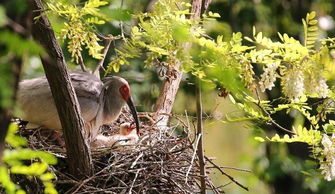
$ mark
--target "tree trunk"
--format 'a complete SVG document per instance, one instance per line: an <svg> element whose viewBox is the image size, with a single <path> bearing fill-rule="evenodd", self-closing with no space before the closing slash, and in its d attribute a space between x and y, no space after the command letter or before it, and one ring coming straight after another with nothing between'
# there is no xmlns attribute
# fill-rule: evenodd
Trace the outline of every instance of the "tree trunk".
<svg viewBox="0 0 335 194"><path fill-rule="evenodd" d="M58 44L49 21L45 13L43 13L44 9L41 0L30 0L31 5L34 12L33 18L40 16L37 20L33 21L32 32L34 39L38 41L44 48L48 55L41 55L42 62L50 87L60 119L64 134L67 153L67 160L71 174L78 178L82 178L92 173L93 167L89 148L87 142L84 137L85 137L83 128L84 124L80 114L80 109L78 101L71 83L62 51Z"/></svg>
<svg viewBox="0 0 335 194"><path fill-rule="evenodd" d="M160 129L165 129L167 125L169 117L169 116L165 114L170 114L172 110L176 95L179 88L179 87L183 73L180 69L181 69L181 64L179 63L174 67L175 71L175 78L170 80L166 79L163 82L163 83L159 97L156 102L155 108L154 109L157 114L156 121L157 119L157 127L158 125ZM164 115L162 114L160 113L164 113Z"/></svg>
<svg viewBox="0 0 335 194"><path fill-rule="evenodd" d="M181 69L181 64L179 61L174 67L171 71L175 71L174 72L177 76L173 79L165 79L163 82L159 97L156 102L154 110L157 114L156 121L157 119L157 124L161 129L165 129L165 126L167 126L169 117L167 114L170 114L172 110L173 106L180 83L183 73ZM193 0L192 3L191 12L195 13L189 17L192 19L199 18L205 11L208 7L211 0ZM184 47L186 52L188 52L188 51L192 45L191 43L185 43ZM164 115L160 114L164 112Z"/></svg>

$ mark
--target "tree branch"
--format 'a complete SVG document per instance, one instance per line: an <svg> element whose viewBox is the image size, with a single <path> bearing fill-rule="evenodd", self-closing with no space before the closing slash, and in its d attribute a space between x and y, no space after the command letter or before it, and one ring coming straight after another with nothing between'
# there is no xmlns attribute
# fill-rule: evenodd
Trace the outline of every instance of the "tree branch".
<svg viewBox="0 0 335 194"><path fill-rule="evenodd" d="M161 121L158 124L163 130L165 125L166 127L168 122L169 117L165 115L160 114L162 113L166 113L167 114L171 113L177 92L178 91L181 80L183 73L181 69L181 64L179 61L174 67L169 69L170 72L167 74L171 74L175 75L173 79L168 78L164 80L162 86L159 97L158 98L155 105L154 110L155 112L159 113L160 117L159 115L156 119ZM192 2L191 13L195 13L190 16L191 19L199 18L205 11L208 7L208 6L211 1L212 0L193 0ZM192 44L190 43L185 43L183 46L186 53L191 48Z"/></svg>
<svg viewBox="0 0 335 194"><path fill-rule="evenodd" d="M111 41L112 43L112 38L111 36L107 36L105 40L106 41L105 44L103 51L103 55L101 60L99 62L96 68L95 69L92 74L93 74L100 78L99 70L102 69L104 69L103 64L107 55L108 51L110 47Z"/></svg>
<svg viewBox="0 0 335 194"><path fill-rule="evenodd" d="M82 55L79 55L78 57L78 61L82 71L85 72L87 72L87 70L83 60Z"/></svg>
<svg viewBox="0 0 335 194"><path fill-rule="evenodd" d="M296 134L296 133L289 130L279 124L275 121L273 119L271 116L271 115L265 108L260 105L260 98L258 90L256 88L256 95L258 99L258 103L253 103L258 107L269 117L270 121L270 123L271 123L275 126L283 131L284 131L292 135Z"/></svg>
<svg viewBox="0 0 335 194"><path fill-rule="evenodd" d="M240 183L234 179L235 178L225 172L217 165L207 157L205 155L206 160L214 166L212 167L214 167L218 170L224 175L228 178L233 182L242 188L247 191L249 191L249 189L245 186Z"/></svg>
<svg viewBox="0 0 335 194"><path fill-rule="evenodd" d="M84 124L80 114L80 110L78 101L71 83L63 53L58 44L48 18L42 11L44 9L41 0L30 0L31 7L34 11L33 18L39 17L36 21L33 21L32 32L34 39L38 41L44 48L48 55L41 55L42 62L50 87L60 119L64 134L67 153L68 163L71 174L78 178L82 178L92 173L92 161L89 148L83 134L84 132L83 128Z"/></svg>
<svg viewBox="0 0 335 194"><path fill-rule="evenodd" d="M201 185L201 193L204 194L206 193L206 182L205 177L206 179L205 162L204 156L203 139L203 126L202 109L201 90L201 82L202 81L198 80L198 84L196 84L195 88L196 96L197 122L197 135L199 138L199 142L196 149L197 149L197 153L199 160L200 173L201 177L200 181Z"/></svg>

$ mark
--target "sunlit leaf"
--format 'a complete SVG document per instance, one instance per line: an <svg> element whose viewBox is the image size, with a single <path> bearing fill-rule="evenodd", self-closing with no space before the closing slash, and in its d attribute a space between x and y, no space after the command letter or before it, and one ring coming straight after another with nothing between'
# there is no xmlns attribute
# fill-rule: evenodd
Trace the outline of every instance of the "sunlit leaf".
<svg viewBox="0 0 335 194"><path fill-rule="evenodd" d="M6 26L7 20L6 12L4 7L0 5L0 27L3 27L5 24Z"/></svg>

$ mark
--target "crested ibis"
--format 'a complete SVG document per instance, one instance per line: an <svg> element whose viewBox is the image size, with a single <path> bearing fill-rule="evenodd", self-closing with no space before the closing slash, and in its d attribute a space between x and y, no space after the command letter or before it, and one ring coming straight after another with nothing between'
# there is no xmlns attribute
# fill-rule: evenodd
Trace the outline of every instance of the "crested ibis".
<svg viewBox="0 0 335 194"><path fill-rule="evenodd" d="M127 103L135 121L137 134L139 133L140 127L136 109L133 103L130 93L130 88L128 82L124 79L120 77L114 76L104 78L103 82L94 75L84 72L70 72L71 81L75 91L80 106L81 114L85 124L84 127L89 140L93 141L97 135L100 127L117 119L120 114L122 107ZM23 113L22 119L30 122L31 123L51 129L60 131L62 129L60 121L47 79L44 75L43 77L33 78L35 79L24 80L19 84L18 97L18 104Z"/></svg>

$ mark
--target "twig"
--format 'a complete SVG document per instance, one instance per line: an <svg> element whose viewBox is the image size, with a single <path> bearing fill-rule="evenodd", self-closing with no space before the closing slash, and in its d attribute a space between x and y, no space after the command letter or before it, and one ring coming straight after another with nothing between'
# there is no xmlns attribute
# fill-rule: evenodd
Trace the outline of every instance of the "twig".
<svg viewBox="0 0 335 194"><path fill-rule="evenodd" d="M188 175L190 172L193 165L194 160L196 155L196 150L198 149L196 149L198 146L199 141L201 136L201 134L200 134L197 139L194 149L194 150L191 161L190 165L185 175L185 183L189 182L188 181Z"/></svg>
<svg viewBox="0 0 335 194"><path fill-rule="evenodd" d="M226 169L234 170L238 171L251 173L253 171L250 170L233 167L223 166L218 166L219 168ZM206 167L209 168L218 168L214 166L212 167Z"/></svg>
<svg viewBox="0 0 335 194"><path fill-rule="evenodd" d="M123 146L116 148L110 148L108 147L92 151L95 173L83 180L79 181L74 178L67 175L67 169L64 167L66 158L59 158L59 165L50 168L58 176L57 187L61 188L60 193L92 193L128 193L130 191L134 193L198 193L201 191L200 180L203 176L199 175L199 168L196 148L199 140L199 136L192 136L193 143L190 139L190 133L185 137L171 135L169 131L162 133L157 129L157 123L143 122L142 126L143 130L139 142L133 146ZM25 133L25 136L29 136L29 145L41 150L46 150L57 153L53 144L49 140L39 136L44 135L49 136L49 133L42 132L40 128L36 130L30 130ZM120 118L117 122L101 130L113 135L117 130L121 122L130 122L132 119L127 111L123 110ZM221 187L215 187L209 176L205 177L207 189L214 193L221 193ZM171 122L179 123L182 127L183 124L176 119ZM153 117L155 114L145 114ZM176 116L183 119L180 114ZM161 139L157 138L162 135ZM188 172L187 176L184 172Z"/></svg>
<svg viewBox="0 0 335 194"><path fill-rule="evenodd" d="M82 55L79 55L78 58L78 62L83 72L87 72L85 65L83 60Z"/></svg>
<svg viewBox="0 0 335 194"><path fill-rule="evenodd" d="M20 34L23 35L28 35L28 33L26 29L20 24L16 22L10 18L7 18L7 25L12 28L15 32Z"/></svg>
<svg viewBox="0 0 335 194"><path fill-rule="evenodd" d="M224 175L228 178L233 182L242 188L247 191L249 191L249 189L248 188L237 181L231 176L225 172L216 164L207 157L205 155L206 160L210 163L218 170Z"/></svg>
<svg viewBox="0 0 335 194"><path fill-rule="evenodd" d="M103 64L107 55L108 51L110 47L110 45L113 39L112 36L108 36L108 38L106 37L105 41L106 39L105 45L103 50L103 54L102 58L99 62L96 68L93 72L92 74L96 75L99 74L99 70L102 69L105 71L106 71L103 66Z"/></svg>
<svg viewBox="0 0 335 194"><path fill-rule="evenodd" d="M131 194L132 192L133 187L136 180L140 171L141 170L137 170L136 174L135 175L134 179L131 185L130 189L128 193Z"/></svg>
<svg viewBox="0 0 335 194"><path fill-rule="evenodd" d="M225 187L231 184L232 183L234 183L230 181L230 182L227 183L221 186L221 187Z"/></svg>
<svg viewBox="0 0 335 194"><path fill-rule="evenodd" d="M269 122L276 126L278 128L290 134L297 134L289 130L282 126L272 119L271 114L260 105L258 103L254 103L269 117Z"/></svg>
<svg viewBox="0 0 335 194"><path fill-rule="evenodd" d="M123 21L120 21L119 26L121 31L121 35L122 39L126 39L125 38L124 32ZM120 9L122 9L124 2L124 0L121 0Z"/></svg>
<svg viewBox="0 0 335 194"><path fill-rule="evenodd" d="M185 109L185 113L187 124L187 129L190 129L190 123L187 111ZM188 132L189 134L189 131Z"/></svg>
<svg viewBox="0 0 335 194"><path fill-rule="evenodd" d="M143 156L143 153L142 153L140 154L139 154L137 158L135 160L130 167L131 169L134 168L134 167L139 159Z"/></svg>
<svg viewBox="0 0 335 194"><path fill-rule="evenodd" d="M221 187L215 187L215 185L211 182L209 182L208 185L209 185L211 189L215 194L223 193L225 193L217 190Z"/></svg>
<svg viewBox="0 0 335 194"><path fill-rule="evenodd" d="M257 104L255 101L254 104L258 107L269 117L271 123L277 127L278 128L290 134L295 134L295 133L283 127L272 119L271 114L265 109L260 105L261 100L260 99L259 93L257 88L255 89L256 93L256 95L258 100Z"/></svg>

